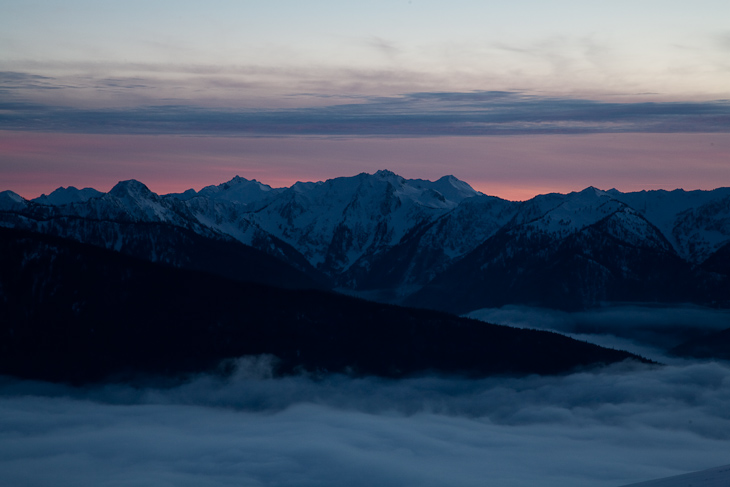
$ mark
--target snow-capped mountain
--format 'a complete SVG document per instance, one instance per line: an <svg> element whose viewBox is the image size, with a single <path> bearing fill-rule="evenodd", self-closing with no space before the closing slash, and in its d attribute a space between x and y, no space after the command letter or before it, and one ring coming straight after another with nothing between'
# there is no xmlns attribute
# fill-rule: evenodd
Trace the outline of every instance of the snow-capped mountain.
<svg viewBox="0 0 730 487"><path fill-rule="evenodd" d="M639 212L605 192L591 187L580 192L539 196L520 205L511 221L475 249L437 276L422 289L408 297L406 302L411 305L434 307L456 312L515 303L567 308L584 308L612 301L681 301L696 302L705 299L709 302L727 301L722 286L716 286L715 278L681 257L661 231ZM727 282L727 275L719 281Z"/></svg>
<svg viewBox="0 0 730 487"><path fill-rule="evenodd" d="M622 193L612 189L608 192L612 197L627 204L643 215L657 227L668 240L681 257L697 264L701 263L712 253L730 240L730 227L728 223L730 215L730 188L721 188L711 191L693 191L675 190L670 192L665 190Z"/></svg>
<svg viewBox="0 0 730 487"><path fill-rule="evenodd" d="M119 251L125 246L125 240L144 233L132 231L142 224L162 224L172 227L185 229L207 237L215 235L212 230L199 224L185 205L173 199L164 198L152 192L143 184L137 181L121 181L107 193L86 200L57 205L49 205L23 200L23 206L0 206L0 210L7 210L2 213L3 226L22 228L90 243ZM121 227L128 229L122 232Z"/></svg>
<svg viewBox="0 0 730 487"><path fill-rule="evenodd" d="M381 299L460 312L486 306L523 303L562 307L585 307L612 300L671 300L728 302L723 290L727 287L730 249L730 187L709 191L647 191L629 193L593 188L567 194L544 194L524 202L512 202L481 194L451 175L435 181L407 179L386 170L317 182L299 182L288 188L274 188L257 181L238 177L216 186L159 196L137 181L122 181L106 194L87 189L63 188L29 202L11 191L0 192L0 224L77 240L155 261L186 265L178 254L191 237L243 244L269 254L322 282L327 279L339 289Z"/></svg>
<svg viewBox="0 0 730 487"><path fill-rule="evenodd" d="M347 271L353 266L367 268L374 256L399 243L408 232L454 209L465 199L479 194L471 187L450 175L435 181L407 180L389 171L379 171L373 175L361 174L354 177L338 178L312 185L296 184L278 195L265 206L250 216L263 229L295 247L315 266L334 276Z"/></svg>
<svg viewBox="0 0 730 487"><path fill-rule="evenodd" d="M284 286L301 285L308 287L324 280L296 251L269 234L248 229L249 241L264 249L264 253L253 249L253 245L242 245L240 240L211 224L201 214L200 207L210 203L209 214L221 209L214 200L195 198L193 202L157 195L139 181L121 181L107 193L84 201L58 205L47 205L25 200L11 191L0 194L0 226L22 229L90 244L150 261L174 266L211 272L245 281L251 280ZM217 217L233 228L226 212L220 211ZM263 269L269 269L272 275L265 275Z"/></svg>
<svg viewBox="0 0 730 487"><path fill-rule="evenodd" d="M93 188L88 188L78 189L72 186L66 187L61 187L55 190L48 195L43 194L39 197L32 200L37 203L57 206L72 203L86 201L103 195L103 193Z"/></svg>
<svg viewBox="0 0 730 487"><path fill-rule="evenodd" d="M352 283L356 283L358 289L369 292L368 296L380 299L397 300L413 292L442 272L494 234L515 216L519 204L490 196L478 195L463 200L457 207L434 220L412 229L396 244L373 256L367 268L354 267L344 273L340 281L341 285L352 287Z"/></svg>
<svg viewBox="0 0 730 487"><path fill-rule="evenodd" d="M28 202L24 198L10 190L0 192L0 210L5 211L22 211L28 207Z"/></svg>
<svg viewBox="0 0 730 487"><path fill-rule="evenodd" d="M193 189L189 189L183 193L167 195L184 200L189 200L195 197L201 197L213 200L226 201L247 205L253 203L258 202L284 191L285 188L279 188L275 189L268 185L259 182L255 180L249 180L236 176L228 182L217 185L206 186L198 192Z"/></svg>

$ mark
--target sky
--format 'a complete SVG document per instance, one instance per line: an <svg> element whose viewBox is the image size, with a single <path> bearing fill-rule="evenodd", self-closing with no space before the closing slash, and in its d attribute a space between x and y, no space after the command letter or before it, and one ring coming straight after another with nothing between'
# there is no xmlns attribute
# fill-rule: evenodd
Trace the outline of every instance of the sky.
<svg viewBox="0 0 730 487"><path fill-rule="evenodd" d="M219 183L238 175L276 186L288 186L298 180L320 180L388 168L405 177L434 179L450 173L486 193L512 199L525 199L540 193L577 191L591 185L604 189L710 189L730 185L730 6L722 0L589 2L568 0L464 1L238 1L0 1L0 190L9 189L31 198L61 186L94 187L105 192L121 179L138 179L162 194Z"/></svg>

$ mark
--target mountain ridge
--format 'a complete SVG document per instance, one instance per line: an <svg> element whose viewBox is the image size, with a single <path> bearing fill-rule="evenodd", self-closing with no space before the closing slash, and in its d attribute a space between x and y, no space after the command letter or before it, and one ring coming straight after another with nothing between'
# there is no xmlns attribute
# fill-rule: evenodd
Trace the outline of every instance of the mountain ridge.
<svg viewBox="0 0 730 487"><path fill-rule="evenodd" d="M406 179L388 170L366 173L316 182L299 182L287 188L276 188L237 176L224 183L182 193L157 195L138 181L119 182L110 192L60 204L24 199L11 192L0 193L0 225L99 243L113 250L125 252L127 236L116 234L111 222L168 224L214 240L232 239L278 259L313 278L344 292L382 300L459 312L472 311L450 304L469 294L473 308L511 304L527 304L574 309L589 308L614 299L633 300L621 288L637 290L634 300L664 302L677 300L715 306L729 306L727 256L730 245L730 187L709 191L657 190L628 193L591 187L567 194L549 193L518 203L483 194L451 175L436 180ZM655 280L658 274L677 284L678 293ZM84 232L62 219L83 219ZM147 260L154 260L151 249Z"/></svg>

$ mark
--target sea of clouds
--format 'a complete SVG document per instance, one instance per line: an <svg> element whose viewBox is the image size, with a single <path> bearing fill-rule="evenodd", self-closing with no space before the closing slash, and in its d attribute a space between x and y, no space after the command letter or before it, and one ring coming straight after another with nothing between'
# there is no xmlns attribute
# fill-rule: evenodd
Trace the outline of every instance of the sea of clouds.
<svg viewBox="0 0 730 487"><path fill-rule="evenodd" d="M611 348L626 350L662 363L682 364L686 361L666 353L672 348L681 344L685 341L725 329L730 328L730 310L710 308L685 304L670 305L633 304L615 304L585 311L569 312L545 308L511 305L498 308L489 308L473 311L465 316L487 322L516 327L555 331L575 338Z"/></svg>
<svg viewBox="0 0 730 487"><path fill-rule="evenodd" d="M174 385L111 384L79 388L6 378L0 381L0 484L31 486L63 485L132 486L478 486L611 487L730 463L727 446L730 435L730 365L712 362L685 363L663 366L626 363L561 376L497 377L477 380L432 376L399 380L356 378L341 375L272 377L273 358L264 356L239 359L231 376L201 375Z"/></svg>

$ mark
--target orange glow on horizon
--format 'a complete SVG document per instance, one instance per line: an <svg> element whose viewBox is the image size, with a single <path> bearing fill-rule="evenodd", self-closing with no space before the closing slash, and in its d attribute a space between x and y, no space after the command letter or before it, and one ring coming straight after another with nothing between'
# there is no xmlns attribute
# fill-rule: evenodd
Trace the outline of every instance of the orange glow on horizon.
<svg viewBox="0 0 730 487"><path fill-rule="evenodd" d="M255 138L41 133L0 131L0 191L8 189L30 199L48 193L61 186L92 187L106 192L120 180L137 179L158 193L181 192L227 181L237 175L276 187L287 187L298 181L317 181L389 169L404 177L434 180L450 173L483 193L511 200L525 200L541 193L578 191L591 185L606 190L614 187L622 191L638 191L644 189L711 189L730 185L730 134L619 134L412 138L408 139L348 138Z"/></svg>

